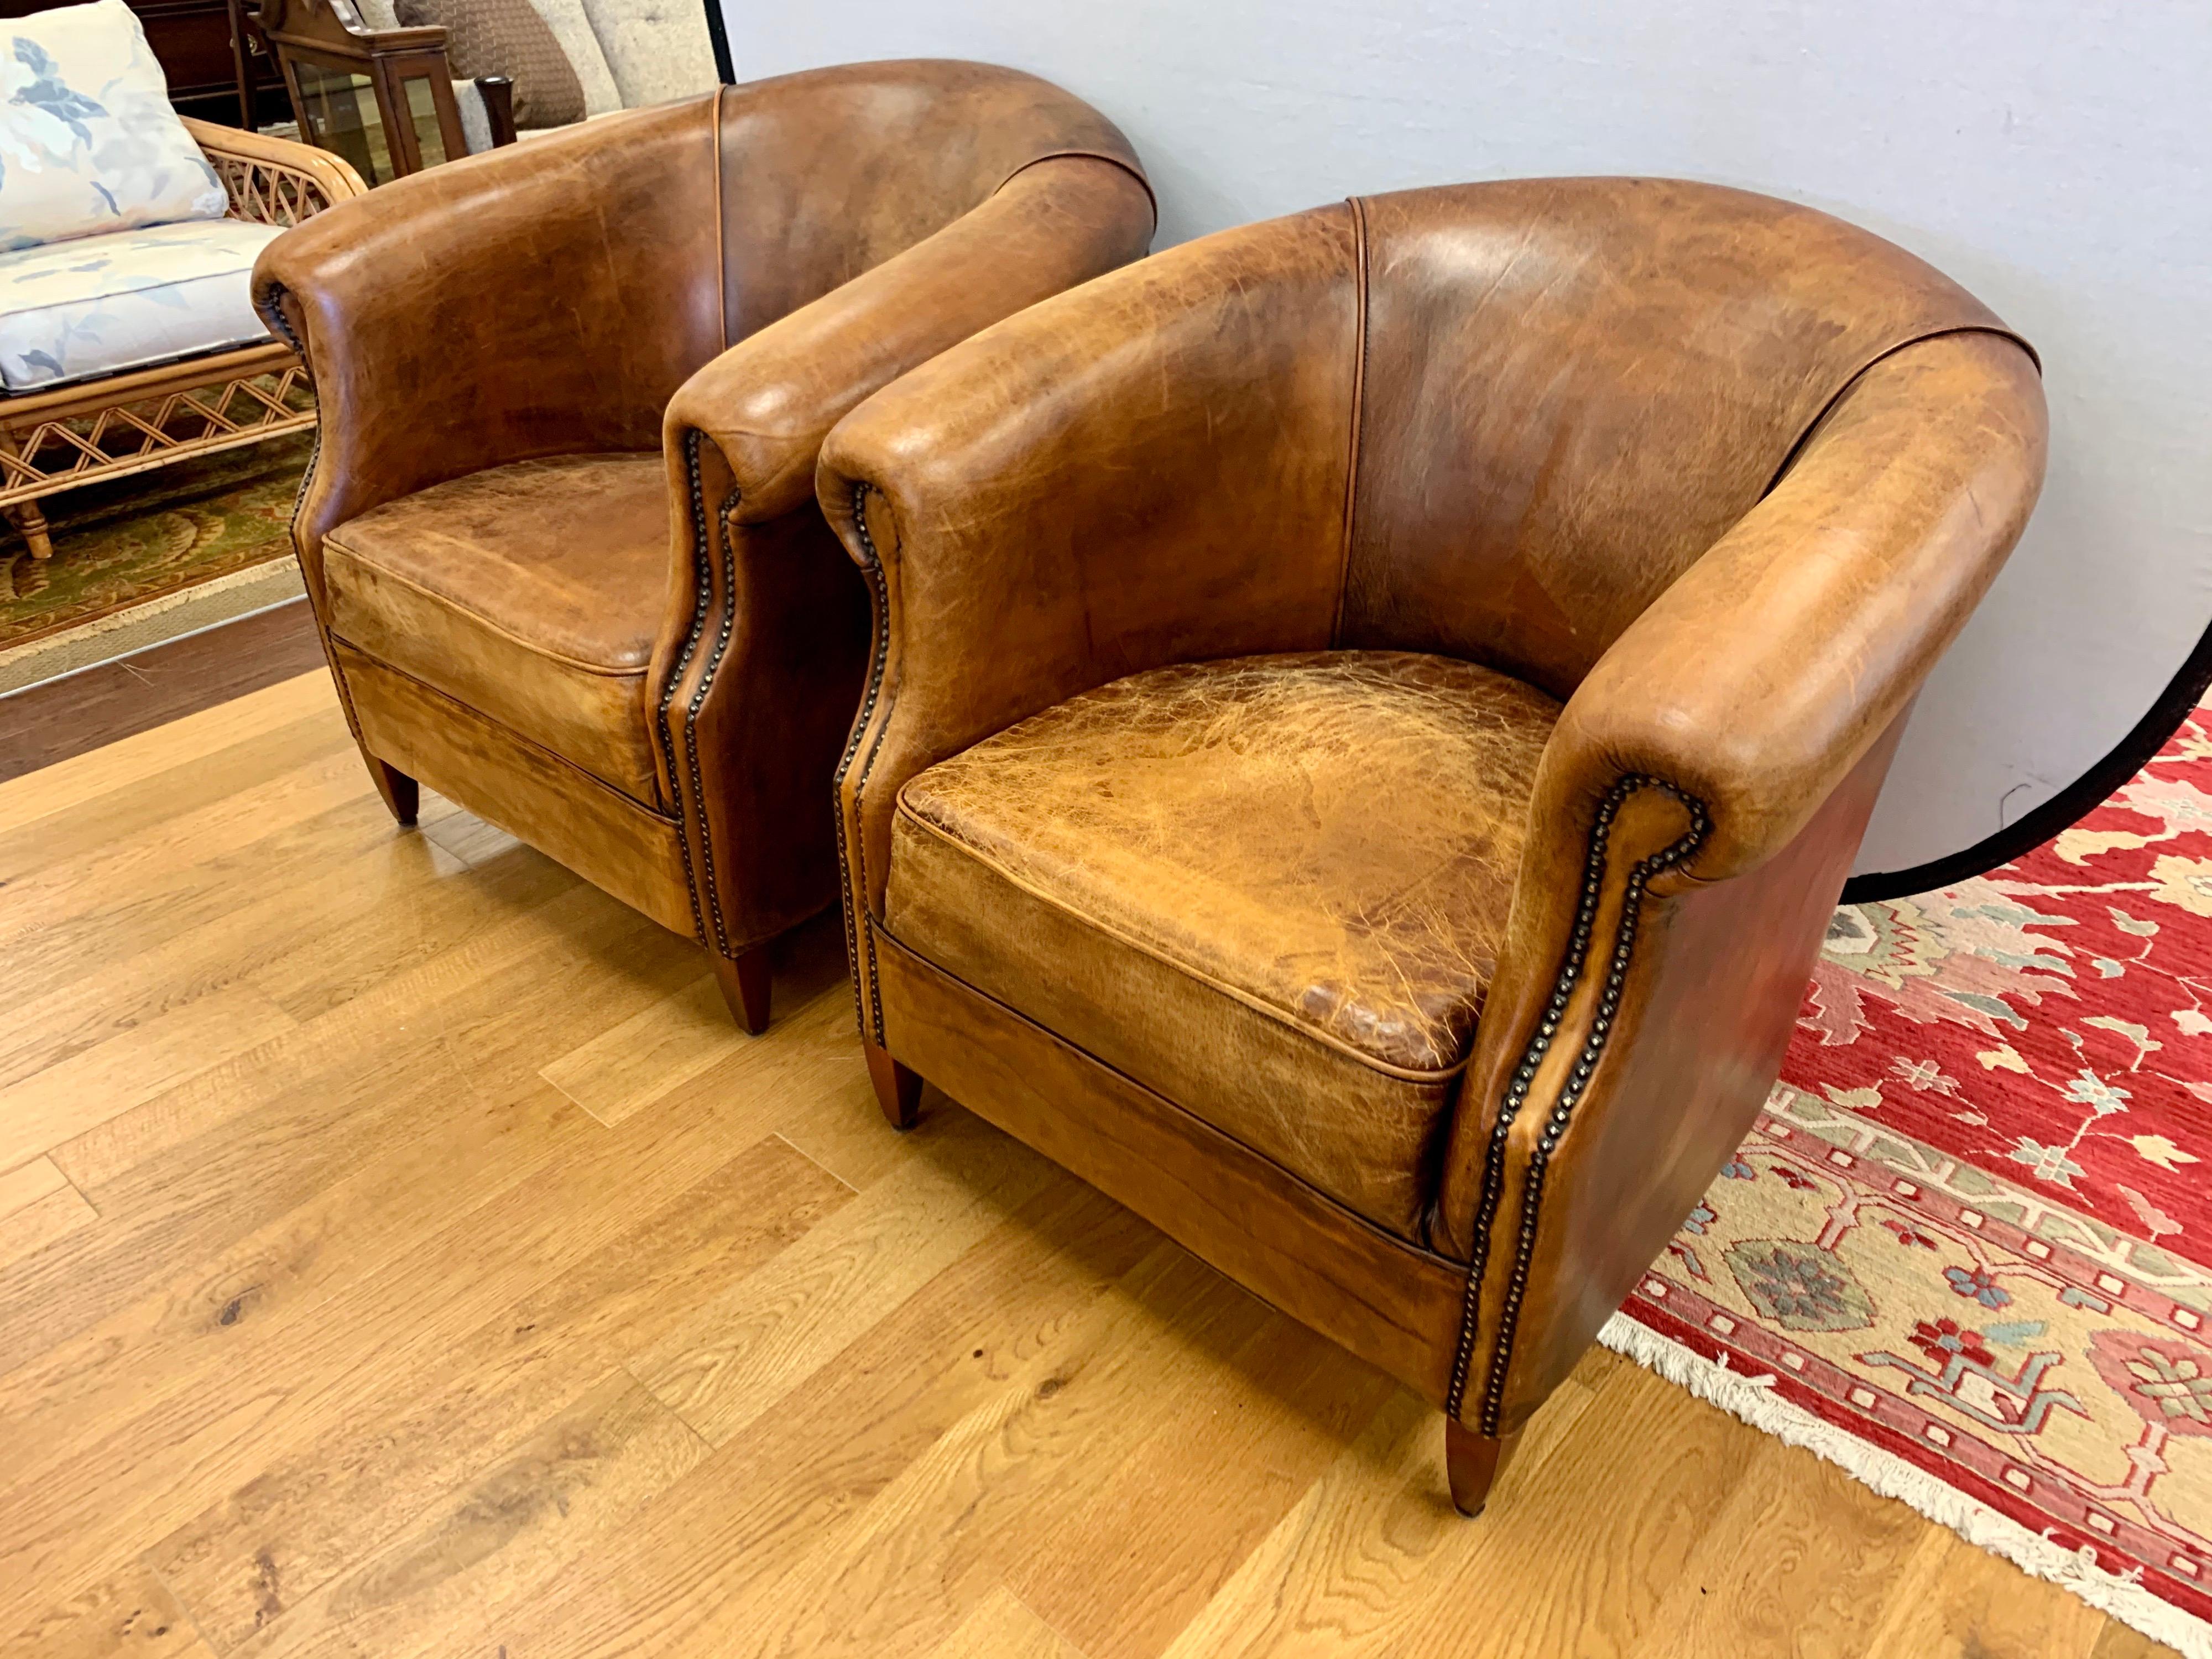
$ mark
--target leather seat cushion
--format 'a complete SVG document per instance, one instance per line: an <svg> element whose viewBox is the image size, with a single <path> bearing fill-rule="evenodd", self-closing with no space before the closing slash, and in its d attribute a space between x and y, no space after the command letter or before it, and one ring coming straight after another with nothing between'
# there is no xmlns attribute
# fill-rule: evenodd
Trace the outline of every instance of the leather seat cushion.
<svg viewBox="0 0 2212 1659"><path fill-rule="evenodd" d="M525 461L465 476L382 505L336 528L324 538L324 569L332 631L361 650L444 692L643 803L662 807L644 684L655 635L669 606L670 556L667 476L658 452L556 457Z"/></svg>
<svg viewBox="0 0 2212 1659"><path fill-rule="evenodd" d="M1273 656L1187 665L1133 675L1053 708L910 779L894 822L884 924L905 945L1229 1133L1371 1220L1417 1240L1437 1134L1473 1036L1507 920L1536 767L1559 706L1543 692L1488 669L1442 657L1366 651Z"/></svg>

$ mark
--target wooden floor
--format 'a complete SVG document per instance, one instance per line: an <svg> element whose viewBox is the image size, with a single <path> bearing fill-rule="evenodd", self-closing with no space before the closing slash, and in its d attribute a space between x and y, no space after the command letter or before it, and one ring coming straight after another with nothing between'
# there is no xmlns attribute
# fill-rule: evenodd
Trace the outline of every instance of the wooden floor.
<svg viewBox="0 0 2212 1659"><path fill-rule="evenodd" d="M1437 1417L1364 1365L1260 1304L1135 1219L933 1093L911 1136L884 1127L864 1079L834 924L807 929L779 966L777 1021L760 1040L733 1030L700 955L501 834L427 797L420 833L396 832L371 791L320 674L287 682L0 786L0 1654L85 1656L978 1656L1201 1659L1241 1655L2025 1656L2133 1659L2164 1650L1630 1364L1595 1352L1535 1423L1481 1522L1449 1511Z"/></svg>

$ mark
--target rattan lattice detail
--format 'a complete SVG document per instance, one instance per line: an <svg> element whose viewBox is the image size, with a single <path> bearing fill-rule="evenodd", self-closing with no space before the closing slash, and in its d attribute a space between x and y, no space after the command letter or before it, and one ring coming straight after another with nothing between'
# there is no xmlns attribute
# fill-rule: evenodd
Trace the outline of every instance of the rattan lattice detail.
<svg viewBox="0 0 2212 1659"><path fill-rule="evenodd" d="M333 198L323 181L309 173L274 161L212 150L207 157L230 198L230 218L290 228L332 204Z"/></svg>
<svg viewBox="0 0 2212 1659"><path fill-rule="evenodd" d="M95 413L58 417L13 435L0 456L0 504L26 501L100 476L114 475L310 428L316 414L304 372L296 365L110 405Z"/></svg>

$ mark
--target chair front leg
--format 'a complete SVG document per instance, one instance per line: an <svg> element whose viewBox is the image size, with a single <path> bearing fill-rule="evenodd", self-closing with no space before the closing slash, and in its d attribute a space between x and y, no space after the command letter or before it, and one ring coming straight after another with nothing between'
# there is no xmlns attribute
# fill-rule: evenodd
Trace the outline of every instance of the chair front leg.
<svg viewBox="0 0 2212 1659"><path fill-rule="evenodd" d="M918 1120L920 1099L923 1079L919 1074L892 1057L888 1050L863 1037L863 1045L869 1073L884 1116L894 1128L902 1131L911 1128Z"/></svg>
<svg viewBox="0 0 2212 1659"><path fill-rule="evenodd" d="M772 977L769 945L763 942L732 958L708 948L719 988L732 1015L749 1034L757 1036L764 1031L770 1018Z"/></svg>
<svg viewBox="0 0 2212 1659"><path fill-rule="evenodd" d="M1510 1459L1519 1437L1489 1437L1453 1419L1446 1419L1446 1462L1449 1483L1454 1505L1462 1515L1471 1519L1480 1516L1492 1486Z"/></svg>
<svg viewBox="0 0 2212 1659"><path fill-rule="evenodd" d="M379 794L401 827L412 827L416 823L419 803L419 788L416 780L363 750L363 756Z"/></svg>

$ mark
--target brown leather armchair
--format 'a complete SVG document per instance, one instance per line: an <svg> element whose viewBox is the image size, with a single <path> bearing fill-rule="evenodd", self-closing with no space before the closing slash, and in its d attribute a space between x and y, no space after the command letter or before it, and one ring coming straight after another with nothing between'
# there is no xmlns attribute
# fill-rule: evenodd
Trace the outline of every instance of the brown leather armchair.
<svg viewBox="0 0 2212 1659"><path fill-rule="evenodd" d="M2037 367L2025 346L1972 297L1902 250L1818 212L1723 188L1645 179L1492 183L1367 198L1206 238L1042 304L937 359L857 409L824 445L819 493L874 595L875 659L837 796L860 1024L886 1115L911 1122L922 1077L1136 1210L1232 1277L1443 1407L1454 1499L1474 1514L1512 1442L1732 1153L1775 1079L1817 947L1915 691L2014 545L2040 486L2046 422Z"/></svg>
<svg viewBox="0 0 2212 1659"><path fill-rule="evenodd" d="M393 815L412 823L418 779L530 842L665 926L707 945L733 1012L757 1031L769 1013L768 940L836 901L830 781L863 683L869 629L864 587L817 510L811 483L821 437L872 391L991 322L1142 254L1154 222L1148 187L1127 141L1097 112L1037 78L980 64L915 61L849 66L726 88L709 97L622 114L398 181L279 239L259 259L254 289L264 317L306 356L321 402L321 444L299 503L294 538L348 719Z"/></svg>

